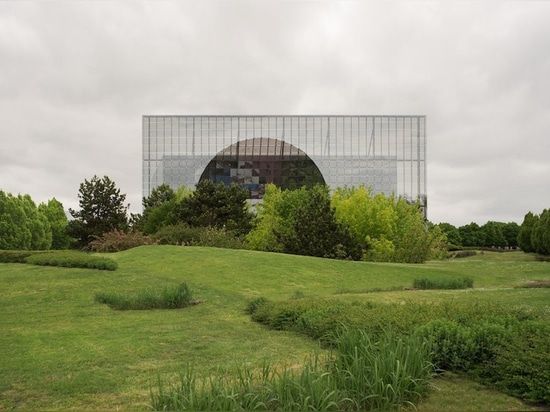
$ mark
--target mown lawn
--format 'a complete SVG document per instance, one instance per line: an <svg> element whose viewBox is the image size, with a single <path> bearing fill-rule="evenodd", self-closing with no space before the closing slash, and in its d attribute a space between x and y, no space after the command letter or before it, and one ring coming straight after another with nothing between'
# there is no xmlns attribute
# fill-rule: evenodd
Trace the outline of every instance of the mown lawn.
<svg viewBox="0 0 550 412"><path fill-rule="evenodd" d="M190 362L200 374L231 373L237 365L259 365L265 360L275 363L298 365L317 348L317 343L296 334L271 331L251 321L243 310L250 299L262 296L274 300L290 298L294 296L335 296L343 299L389 301L413 299L429 302L447 300L476 301L488 299L513 305L528 306L545 313L550 323L550 289L521 289L516 287L527 281L550 280L550 263L538 262L531 256L520 252L479 254L473 257L419 265L385 264L340 261L248 251L174 246L149 246L109 255L118 262L118 270L111 272L93 270L44 267L19 264L0 264L0 409L76 409L81 410L148 409L151 390L159 380L176 380L179 372ZM201 303L183 310L116 311L93 301L96 292L125 292L176 284L187 282ZM437 388L429 399L420 405L420 410L440 410L441 405L458 404L458 410L519 410L527 407L514 399L474 385L467 380L455 376L433 382ZM474 280L474 289L458 291L401 291L392 289L411 286L414 278L442 276L471 276ZM475 391L475 395L455 400L457 391Z"/></svg>

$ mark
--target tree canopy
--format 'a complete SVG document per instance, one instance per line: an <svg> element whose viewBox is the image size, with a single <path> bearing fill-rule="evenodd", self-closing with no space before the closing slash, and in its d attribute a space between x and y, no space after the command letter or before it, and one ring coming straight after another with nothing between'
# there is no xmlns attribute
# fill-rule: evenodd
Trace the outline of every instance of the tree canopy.
<svg viewBox="0 0 550 412"><path fill-rule="evenodd" d="M15 196L9 193L5 193L0 190L0 249L15 250L46 250L51 248L52 244L52 227L47 217L36 205L29 194Z"/></svg>
<svg viewBox="0 0 550 412"><path fill-rule="evenodd" d="M114 182L107 176L101 178L95 176L89 180L85 179L80 185L78 194L80 210L68 209L75 220L70 221L68 227L68 232L75 240L76 247L85 247L93 240L100 237L105 233L115 230L125 231L128 227L128 214L129 205L125 204L126 195L121 193Z"/></svg>
<svg viewBox="0 0 550 412"><path fill-rule="evenodd" d="M331 199L327 186L315 187L309 190L305 188L282 191L272 185L267 185L263 203L260 207L254 228L247 237L250 246L254 249L321 256L359 259L379 261L422 262L429 258L433 257L445 248L444 236L439 229L429 228L424 219L418 205L407 203L404 199L382 194L374 195L366 187L337 189Z"/></svg>
<svg viewBox="0 0 550 412"><path fill-rule="evenodd" d="M238 235L244 235L250 230L252 216L247 202L248 196L248 192L244 187L237 185L214 184L211 180L206 179L201 181L197 184L195 189L190 195L183 197L179 203L178 220L189 225L191 227L210 227L227 230Z"/></svg>

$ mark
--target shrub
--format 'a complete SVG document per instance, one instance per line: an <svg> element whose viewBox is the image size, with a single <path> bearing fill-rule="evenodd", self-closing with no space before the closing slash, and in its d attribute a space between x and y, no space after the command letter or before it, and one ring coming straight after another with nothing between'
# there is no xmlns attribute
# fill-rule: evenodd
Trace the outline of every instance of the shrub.
<svg viewBox="0 0 550 412"><path fill-rule="evenodd" d="M166 226L161 229L152 237L160 244L217 247L231 249L243 249L247 247L241 238L237 237L232 233L223 229L219 229L211 227L191 227L184 223Z"/></svg>
<svg viewBox="0 0 550 412"><path fill-rule="evenodd" d="M258 309L260 307L269 301L268 300L268 299L264 297L258 297L260 298L251 299L253 300L249 301L245 309L245 313L250 314L254 314Z"/></svg>
<svg viewBox="0 0 550 412"><path fill-rule="evenodd" d="M69 251L62 251L58 252L53 252L32 254L25 259L25 263L46 266L53 266L73 268L84 268L102 270L108 270L112 271L116 270L118 266L116 262L112 259L90 254L85 252Z"/></svg>
<svg viewBox="0 0 550 412"><path fill-rule="evenodd" d="M550 280L545 280L547 281L532 281L524 283L519 287L526 288L550 288Z"/></svg>
<svg viewBox="0 0 550 412"><path fill-rule="evenodd" d="M455 371L472 371L493 360L495 356L495 352L508 333L505 326L487 322L476 324L465 325L449 319L435 319L415 330L416 335L427 340L430 344L432 353L432 361L437 368L443 370L447 369Z"/></svg>
<svg viewBox="0 0 550 412"><path fill-rule="evenodd" d="M153 243L153 239L138 231L126 233L116 229L110 232L105 233L100 237L90 242L89 247L91 251L103 253L113 252L117 252L143 245L148 245Z"/></svg>
<svg viewBox="0 0 550 412"><path fill-rule="evenodd" d="M162 309L175 309L187 307L193 303L192 298L192 291L185 282L177 286L168 286L158 290L152 289L143 290L136 293L116 292L102 292L94 294L94 299L97 303L106 304L113 309L120 310L139 310Z"/></svg>
<svg viewBox="0 0 550 412"><path fill-rule="evenodd" d="M474 250L459 250L449 253L449 258L464 258L473 256L477 255L477 252Z"/></svg>
<svg viewBox="0 0 550 412"><path fill-rule="evenodd" d="M6 250L0 250L0 263L25 263L26 258L32 254L37 252L26 251Z"/></svg>
<svg viewBox="0 0 550 412"><path fill-rule="evenodd" d="M188 245L197 242L200 237L200 232L201 228L197 227L193 228L184 223L177 223L179 224L165 226L158 230L158 231L153 237L160 245Z"/></svg>
<svg viewBox="0 0 550 412"><path fill-rule="evenodd" d="M460 289L473 288L473 279L468 277L461 277L459 278L442 278L438 279L424 278L420 278L414 279L413 284L413 288L418 289Z"/></svg>
<svg viewBox="0 0 550 412"><path fill-rule="evenodd" d="M232 233L223 229L219 229L211 227L201 227L198 232L199 237L197 241L191 243L191 245L223 248L230 249L243 249L247 247L241 238L237 237Z"/></svg>
<svg viewBox="0 0 550 412"><path fill-rule="evenodd" d="M501 391L524 400L550 405L550 339L550 325L531 321L518 324L496 350L494 361L485 365L485 382L492 384Z"/></svg>

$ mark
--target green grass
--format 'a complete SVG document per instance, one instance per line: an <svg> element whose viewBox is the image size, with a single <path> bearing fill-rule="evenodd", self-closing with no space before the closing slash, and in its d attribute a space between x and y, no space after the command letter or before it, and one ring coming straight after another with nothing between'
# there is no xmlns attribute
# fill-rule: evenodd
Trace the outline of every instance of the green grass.
<svg viewBox="0 0 550 412"><path fill-rule="evenodd" d="M421 302L437 302L457 300L461 302L496 301L512 306L525 306L544 312L550 322L550 289L517 288L528 281L550 281L550 265L522 252L501 254L488 252L467 258L421 265L391 264L339 261L241 250L168 246L148 246L109 255L119 266L115 272L68 268L44 267L21 264L0 264L0 348L0 409L97 410L149 410L151 388L156 386L159 378L176 383L188 364L192 364L197 375L207 377L217 373L236 374L240 368L260 369L267 359L271 364L298 366L318 347L317 343L296 334L269 330L251 321L244 309L253 298L265 297L271 300L285 300L297 295L308 297L323 296L351 301L401 302L410 299ZM186 282L202 303L183 310L116 311L94 301L95 293L115 293L154 288ZM401 290L418 278L439 278L467 276L474 280L475 289L453 291L419 291ZM423 410L439 410L437 402L446 396L442 389L420 404ZM491 392L501 400L496 409L518 408L517 400ZM475 409L466 396L461 405L463 409ZM434 408L429 408L433 396ZM376 293L361 292L382 290Z"/></svg>

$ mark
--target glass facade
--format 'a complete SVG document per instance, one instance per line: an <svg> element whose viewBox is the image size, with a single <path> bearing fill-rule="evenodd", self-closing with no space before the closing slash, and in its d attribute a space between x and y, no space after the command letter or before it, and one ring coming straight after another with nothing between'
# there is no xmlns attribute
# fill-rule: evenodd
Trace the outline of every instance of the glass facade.
<svg viewBox="0 0 550 412"><path fill-rule="evenodd" d="M265 183L273 183L283 188L292 188L324 182L332 189L345 186L369 185L374 192L400 195L411 201L420 201L426 214L426 116L331 116L314 115L310 116L143 116L143 195L148 196L155 187L165 183L176 189L182 185L193 187L200 179L209 179L215 182L243 184L249 191L251 199L261 199Z"/></svg>

